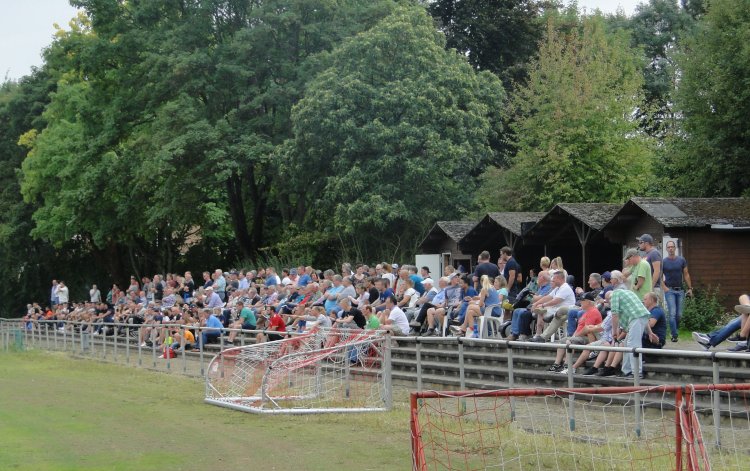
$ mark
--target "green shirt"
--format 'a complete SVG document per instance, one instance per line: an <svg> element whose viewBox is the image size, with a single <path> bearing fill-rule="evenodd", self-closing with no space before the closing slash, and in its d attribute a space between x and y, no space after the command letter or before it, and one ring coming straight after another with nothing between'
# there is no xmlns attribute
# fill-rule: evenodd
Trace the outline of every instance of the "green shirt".
<svg viewBox="0 0 750 471"><path fill-rule="evenodd" d="M244 324L257 325L257 321L256 317L254 313L251 309L247 307L243 307L240 313L240 317Z"/></svg>
<svg viewBox="0 0 750 471"><path fill-rule="evenodd" d="M610 302L611 308L611 312L618 315L619 325L623 330L628 330L630 323L635 319L650 316L650 312L646 308L635 292L625 289L615 289L612 293Z"/></svg>
<svg viewBox="0 0 750 471"><path fill-rule="evenodd" d="M643 300L645 294L651 291L653 286L651 270L651 266L645 259L641 259L639 263L635 266L631 275L631 286L638 296L639 300ZM643 277L644 281L639 290L634 289L639 277Z"/></svg>
<svg viewBox="0 0 750 471"><path fill-rule="evenodd" d="M374 330L379 328L380 326L380 322L377 317L376 315L372 315L368 320L366 325L366 329L370 330Z"/></svg>

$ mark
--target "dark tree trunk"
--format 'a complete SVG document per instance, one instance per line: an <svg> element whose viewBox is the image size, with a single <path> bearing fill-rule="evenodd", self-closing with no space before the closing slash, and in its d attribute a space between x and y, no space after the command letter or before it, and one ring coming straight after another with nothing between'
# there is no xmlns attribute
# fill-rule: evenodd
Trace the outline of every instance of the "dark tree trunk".
<svg viewBox="0 0 750 471"><path fill-rule="evenodd" d="M228 199L234 234L237 242L244 257L249 258L254 254L254 247L248 230L242 190L241 180L239 176L233 175L226 181Z"/></svg>

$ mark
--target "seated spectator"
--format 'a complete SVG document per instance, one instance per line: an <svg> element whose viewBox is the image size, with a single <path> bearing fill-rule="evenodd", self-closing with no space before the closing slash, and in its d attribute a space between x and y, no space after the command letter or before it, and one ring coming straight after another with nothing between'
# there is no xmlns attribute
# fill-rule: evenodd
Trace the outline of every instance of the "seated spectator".
<svg viewBox="0 0 750 471"><path fill-rule="evenodd" d="M370 305L367 305L362 308L363 314L367 318L367 323L365 329L368 330L377 330L380 326L380 320L378 316Z"/></svg>
<svg viewBox="0 0 750 471"><path fill-rule="evenodd" d="M552 335L555 334L567 319L567 313L569 309L575 305L575 295L572 289L565 281L565 275L563 271L557 270L552 276L552 289L549 294L541 298L532 304L532 311L536 312L537 316L551 315L552 319L541 335L537 335L530 341L537 342L544 342L549 341Z"/></svg>
<svg viewBox="0 0 750 471"><path fill-rule="evenodd" d="M739 329L741 337L744 333L746 339L750 331L750 297L746 293L739 297L739 305L735 306L735 311L741 314L721 328L708 334L696 332L692 333L693 339L707 350L718 345L729 337Z"/></svg>
<svg viewBox="0 0 750 471"><path fill-rule="evenodd" d="M234 329L251 330L255 330L257 326L257 320L255 314L250 308L245 306L244 302L236 302L236 308L239 313L239 316L236 322L232 323L230 327ZM237 330L232 330L229 335L228 342L233 343L238 333Z"/></svg>
<svg viewBox="0 0 750 471"><path fill-rule="evenodd" d="M494 286L488 275L482 275L480 281L481 289L479 295L475 297L469 302L464 321L461 326L451 326L451 328L457 336L470 335L469 331L473 332L476 320L483 315L483 312L486 307L492 307L491 315L499 318L502 314L502 300L498 291Z"/></svg>
<svg viewBox="0 0 750 471"><path fill-rule="evenodd" d="M596 295L591 292L585 294L581 301L581 307L585 310L578 323L578 327L573 336L566 338L566 345L584 345L594 341L598 340L597 328L602 322L601 314L595 304ZM564 367L563 362L566 352L566 348L559 348L557 352L554 364L547 371L568 373L567 368ZM582 366L576 361L573 371L575 374L575 368Z"/></svg>
<svg viewBox="0 0 750 471"><path fill-rule="evenodd" d="M268 341L276 341L281 340L286 337L286 323L281 315L276 310L274 306L267 306L264 311L264 315L268 317L268 324L266 328L267 333L259 333L257 336L257 342L260 343Z"/></svg>
<svg viewBox="0 0 750 471"><path fill-rule="evenodd" d="M334 321L334 326L342 328L353 329L364 329L367 322L363 314L359 309L352 307L351 301L347 298L339 300L340 312L340 317Z"/></svg>
<svg viewBox="0 0 750 471"><path fill-rule="evenodd" d="M666 341L667 323L664 310L658 305L658 300L657 295L653 292L649 292L644 296L643 303L650 313L649 323L652 331L658 338L658 343L652 342L650 337L646 334L643 335L642 344L643 348L661 349L664 345Z"/></svg>
<svg viewBox="0 0 750 471"><path fill-rule="evenodd" d="M379 315L380 329L390 332L395 336L405 336L409 331L409 325L408 320L404 312L397 304L395 296L391 296L386 299L385 310Z"/></svg>
<svg viewBox="0 0 750 471"><path fill-rule="evenodd" d="M567 335L570 336L576 331L578 318L585 311L582 309L569 309L567 316ZM597 273L591 273L588 280L588 284L591 292L598 296L597 303L600 299L603 303L603 296L599 298L599 294L602 292L601 281L601 275ZM584 289L577 287L575 291L576 293L576 305L580 306L580 300L585 293Z"/></svg>
<svg viewBox="0 0 750 471"><path fill-rule="evenodd" d="M200 320L201 318L201 327L205 327L201 331L199 346L198 350L205 348L205 345L211 340L215 341L220 337L223 327L223 325L219 319L212 313L210 309L204 309L201 313Z"/></svg>
<svg viewBox="0 0 750 471"><path fill-rule="evenodd" d="M512 312L511 327L511 333L508 340L527 340L531 335L531 329L532 311L527 308L517 308ZM539 273L537 279L538 291L532 295L531 303L533 304L548 294L552 288L550 276L548 271L544 270ZM540 315L537 324L538 326L540 322L543 326L543 321ZM541 334L542 330L538 327L538 333Z"/></svg>

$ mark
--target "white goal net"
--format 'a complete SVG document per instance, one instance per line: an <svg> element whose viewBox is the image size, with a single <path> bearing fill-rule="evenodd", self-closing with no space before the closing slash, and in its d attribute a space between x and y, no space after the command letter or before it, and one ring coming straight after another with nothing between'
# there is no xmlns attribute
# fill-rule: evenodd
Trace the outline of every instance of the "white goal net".
<svg viewBox="0 0 750 471"><path fill-rule="evenodd" d="M208 366L206 382L206 402L212 404L248 412L263 413L305 413L386 411L391 405L390 358L388 339L382 332L356 330L316 329L301 335L277 341L227 349L212 359Z"/></svg>

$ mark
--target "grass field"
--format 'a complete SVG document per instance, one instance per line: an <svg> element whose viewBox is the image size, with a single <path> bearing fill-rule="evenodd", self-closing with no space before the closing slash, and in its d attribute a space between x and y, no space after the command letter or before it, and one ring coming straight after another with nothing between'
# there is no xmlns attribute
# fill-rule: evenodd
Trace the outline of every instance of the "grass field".
<svg viewBox="0 0 750 471"><path fill-rule="evenodd" d="M411 467L408 408L401 407L389 413L303 416L256 416L203 404L204 384L197 380L85 360L74 360L62 354L26 352L0 354L0 470L227 470L244 469L277 470L405 470Z"/></svg>

